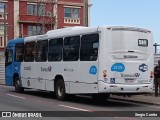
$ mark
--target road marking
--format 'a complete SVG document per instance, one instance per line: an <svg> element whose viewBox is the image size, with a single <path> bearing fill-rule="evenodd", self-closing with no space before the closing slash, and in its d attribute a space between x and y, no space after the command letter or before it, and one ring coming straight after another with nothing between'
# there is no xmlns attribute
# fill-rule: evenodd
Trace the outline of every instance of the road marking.
<svg viewBox="0 0 160 120"><path fill-rule="evenodd" d="M142 106L155 108L160 109L160 108L159 104L158 106L154 105L156 106L152 105L143 105L142 103Z"/></svg>
<svg viewBox="0 0 160 120"><path fill-rule="evenodd" d="M155 108L160 109L160 104L155 105L157 104L153 105L155 104L151 105L148 104L147 106L147 103L142 103L131 101L124 101L121 99L122 100L118 99L120 100L116 99L109 99L113 101L118 101L126 103L131 103L135 105L141 105L142 106ZM141 101L140 100L140 102L141 102Z"/></svg>
<svg viewBox="0 0 160 120"><path fill-rule="evenodd" d="M6 94L9 96L18 98L22 99L26 99L26 98L14 95L10 94Z"/></svg>
<svg viewBox="0 0 160 120"><path fill-rule="evenodd" d="M83 109L70 106L63 105L59 105L59 106L68 108L77 110L89 112L93 112L94 111Z"/></svg>

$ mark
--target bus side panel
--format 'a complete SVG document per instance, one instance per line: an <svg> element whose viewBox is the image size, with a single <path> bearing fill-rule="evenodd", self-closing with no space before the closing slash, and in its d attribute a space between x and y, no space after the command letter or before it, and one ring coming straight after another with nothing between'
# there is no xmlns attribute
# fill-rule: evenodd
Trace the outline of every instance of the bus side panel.
<svg viewBox="0 0 160 120"><path fill-rule="evenodd" d="M68 62L66 61L65 63L61 63L61 65L59 65L59 67L63 68L61 70L59 69L61 72L60 73L62 74L65 84L66 88L66 93L68 91L70 93L75 93L76 90L75 89L74 83L77 83L78 80L79 82L78 77L78 62ZM71 89L67 89L68 87ZM57 67L58 68L58 65Z"/></svg>
<svg viewBox="0 0 160 120"><path fill-rule="evenodd" d="M15 51L16 53L16 44L23 44L23 38L18 39L20 38L12 40L10 40L8 42L7 49L6 47L5 55L6 59L5 60L5 79L6 85L7 85L13 86L14 84L14 75L18 75L19 79L21 79L20 71L21 69L21 62L16 62L15 59L17 59L18 56L14 56L16 55ZM12 56L9 55L13 54L12 55ZM22 50L21 52L23 52ZM23 53L22 54L23 56Z"/></svg>
<svg viewBox="0 0 160 120"><path fill-rule="evenodd" d="M109 69L110 63L110 59L106 56L108 55L107 53L108 49L107 45L108 47L108 42L111 38L110 37L110 33L106 31L107 30L103 28L101 34L101 39L99 51L99 67L98 82L98 92L101 93L110 93L110 89L109 80L109 75L110 67ZM104 72L105 70L106 72L106 77L103 76Z"/></svg>
<svg viewBox="0 0 160 120"><path fill-rule="evenodd" d="M21 62L14 62L14 74L18 74L18 78L19 76L21 86L22 86L21 75L21 71L20 73L21 69Z"/></svg>
<svg viewBox="0 0 160 120"><path fill-rule="evenodd" d="M21 65L21 73L22 87L31 88L35 88L35 71L34 68L35 70L34 66L36 66L34 64L36 63L32 62L23 62Z"/></svg>
<svg viewBox="0 0 160 120"><path fill-rule="evenodd" d="M36 75L35 80L35 88L38 89L43 90L54 91L54 85L53 80L55 76L54 77L54 72L53 72L55 67L53 67L53 65L47 62L38 62L36 63L35 64L35 72L36 70L35 77Z"/></svg>
<svg viewBox="0 0 160 120"><path fill-rule="evenodd" d="M8 86L13 86L13 73L10 71L14 71L10 69L12 69L12 65L10 65L6 67L5 70L5 84Z"/></svg>
<svg viewBox="0 0 160 120"><path fill-rule="evenodd" d="M98 61L91 61L87 62L83 61L85 62L79 62L79 67L77 67L78 73L78 79L73 82L70 83L70 92L73 93L96 93L98 92L97 83L98 67Z"/></svg>

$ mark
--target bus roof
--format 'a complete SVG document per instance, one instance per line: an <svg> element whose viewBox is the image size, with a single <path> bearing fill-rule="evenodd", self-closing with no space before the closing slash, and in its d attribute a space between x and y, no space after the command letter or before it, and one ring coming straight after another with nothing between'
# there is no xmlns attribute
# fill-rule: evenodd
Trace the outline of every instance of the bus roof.
<svg viewBox="0 0 160 120"><path fill-rule="evenodd" d="M24 42L24 38L18 38L10 40L9 39L8 44L13 44L20 43Z"/></svg>
<svg viewBox="0 0 160 120"><path fill-rule="evenodd" d="M151 31L151 30L138 27L132 26L104 26L102 27L107 27L107 29L110 29L114 31L119 31L117 30L126 31L132 31L143 32L148 33L146 32L150 33Z"/></svg>
<svg viewBox="0 0 160 120"><path fill-rule="evenodd" d="M56 33L61 32L65 32L75 30L80 30L89 28L90 27L77 26L73 27L71 27L59 29L53 30L48 31L46 34Z"/></svg>
<svg viewBox="0 0 160 120"><path fill-rule="evenodd" d="M54 37L58 37L67 36L73 34L75 35L82 34L88 31L89 29L89 32L95 32L100 30L100 28L105 28L109 30L116 31L134 31L138 32L151 33L151 31L147 29L137 27L129 26L108 26L104 25L106 26L90 27L79 26L64 28L53 30L48 31L46 34L33 36L27 37L23 40L26 42L26 41L28 42L29 41L40 40L49 39L53 37L54 39Z"/></svg>

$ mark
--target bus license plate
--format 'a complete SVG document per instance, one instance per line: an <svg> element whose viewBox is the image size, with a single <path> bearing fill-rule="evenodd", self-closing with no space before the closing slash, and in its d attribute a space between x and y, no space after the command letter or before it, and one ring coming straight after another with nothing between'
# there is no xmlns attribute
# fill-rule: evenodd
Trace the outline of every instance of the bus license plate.
<svg viewBox="0 0 160 120"><path fill-rule="evenodd" d="M125 83L134 83L134 79L125 79Z"/></svg>

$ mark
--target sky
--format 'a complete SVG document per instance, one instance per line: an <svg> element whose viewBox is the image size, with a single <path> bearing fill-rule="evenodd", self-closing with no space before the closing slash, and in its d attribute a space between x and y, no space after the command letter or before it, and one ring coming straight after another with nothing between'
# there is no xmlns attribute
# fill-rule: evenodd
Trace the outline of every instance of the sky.
<svg viewBox="0 0 160 120"><path fill-rule="evenodd" d="M92 4L91 8L91 12L90 16L91 20L90 22L90 26L111 25L117 25L134 26L139 27L146 28L152 31L153 33L154 43L156 43L160 44L160 0L91 0L91 4Z"/></svg>

